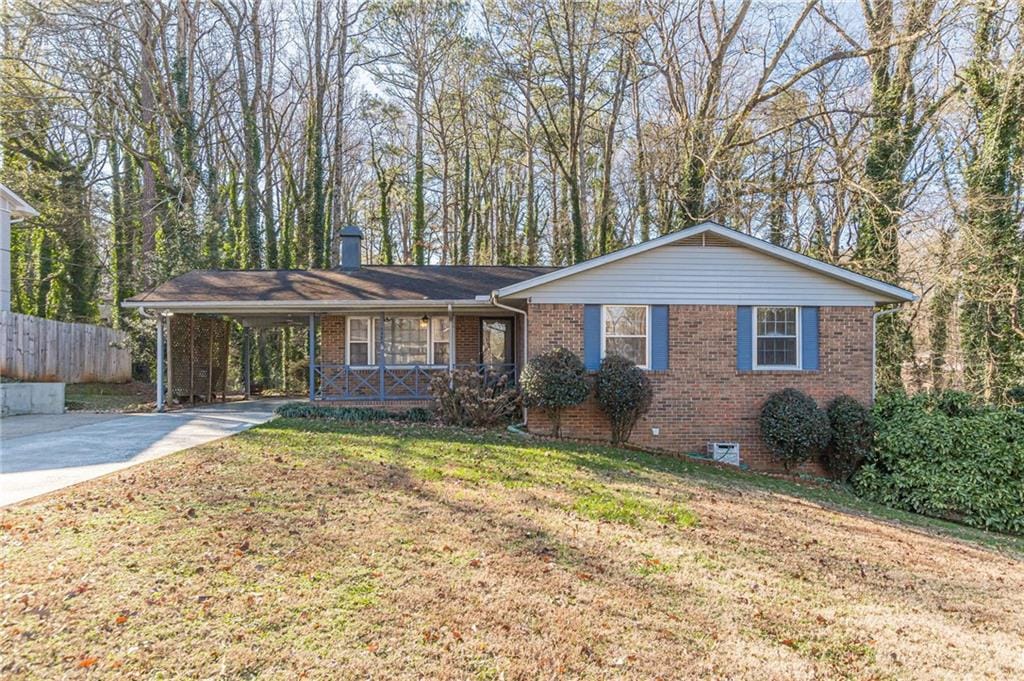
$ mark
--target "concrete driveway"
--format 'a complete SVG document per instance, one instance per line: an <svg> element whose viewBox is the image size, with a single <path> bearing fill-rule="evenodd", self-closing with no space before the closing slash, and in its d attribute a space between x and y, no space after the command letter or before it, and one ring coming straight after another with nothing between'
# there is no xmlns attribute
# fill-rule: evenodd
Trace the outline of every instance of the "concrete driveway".
<svg viewBox="0 0 1024 681"><path fill-rule="evenodd" d="M47 416L14 416L0 420L0 506L10 504L237 433L270 420L276 407L286 400L256 400L216 405L160 414L91 414L76 412Z"/></svg>

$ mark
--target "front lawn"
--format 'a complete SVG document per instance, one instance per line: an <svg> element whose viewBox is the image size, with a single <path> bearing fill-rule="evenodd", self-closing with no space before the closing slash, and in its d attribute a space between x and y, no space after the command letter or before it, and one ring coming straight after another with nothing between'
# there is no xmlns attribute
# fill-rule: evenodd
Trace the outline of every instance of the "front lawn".
<svg viewBox="0 0 1024 681"><path fill-rule="evenodd" d="M0 513L0 673L6 678L114 675L132 678L572 678L1006 678L1024 675L1024 566L1022 541L883 509L836 491L617 449L415 426L347 425L280 419L235 437L127 470Z"/></svg>

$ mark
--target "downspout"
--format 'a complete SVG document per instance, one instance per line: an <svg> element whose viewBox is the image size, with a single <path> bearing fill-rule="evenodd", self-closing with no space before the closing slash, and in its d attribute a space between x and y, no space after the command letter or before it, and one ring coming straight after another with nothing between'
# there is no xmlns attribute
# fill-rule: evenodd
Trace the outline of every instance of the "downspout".
<svg viewBox="0 0 1024 681"><path fill-rule="evenodd" d="M872 351L871 374L871 399L873 404L876 396L877 384L877 321L880 317L899 312L901 308L898 306L891 308L875 311L872 317Z"/></svg>
<svg viewBox="0 0 1024 681"><path fill-rule="evenodd" d="M499 308L504 309L523 316L523 355L522 362L528 358L528 345L529 341L528 322L528 316L527 311L523 310L498 302L497 297L497 291L492 291L490 297L491 304ZM528 419L527 407L523 406L523 423L517 426L525 426ZM518 381L518 371L516 377Z"/></svg>
<svg viewBox="0 0 1024 681"><path fill-rule="evenodd" d="M453 388L454 382L453 376L455 367L456 336L455 338L455 318L452 304L450 302L447 306L449 329L448 352L448 366L449 388Z"/></svg>
<svg viewBox="0 0 1024 681"><path fill-rule="evenodd" d="M524 360L528 355L528 342L529 338L528 329L528 319L527 312L511 306L506 305L497 301L497 291L492 291L490 298L491 305L522 315L523 319L524 355Z"/></svg>

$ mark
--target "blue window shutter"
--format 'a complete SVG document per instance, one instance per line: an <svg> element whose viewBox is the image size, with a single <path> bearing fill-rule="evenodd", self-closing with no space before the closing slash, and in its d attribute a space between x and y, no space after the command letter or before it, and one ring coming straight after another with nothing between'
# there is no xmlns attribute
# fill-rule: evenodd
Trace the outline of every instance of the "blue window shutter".
<svg viewBox="0 0 1024 681"><path fill-rule="evenodd" d="M651 354L650 369L654 371L664 371L668 369L668 340L669 330L667 305L656 305L651 307Z"/></svg>
<svg viewBox="0 0 1024 681"><path fill-rule="evenodd" d="M736 348L737 370L742 371L752 371L752 365L753 343L752 308L749 306L738 306L736 317L737 321Z"/></svg>
<svg viewBox="0 0 1024 681"><path fill-rule="evenodd" d="M803 370L819 370L819 307L814 307L800 307L801 321L801 362Z"/></svg>
<svg viewBox="0 0 1024 681"><path fill-rule="evenodd" d="M601 360L601 305L584 305L583 361L586 369L590 371L595 371L599 369Z"/></svg>

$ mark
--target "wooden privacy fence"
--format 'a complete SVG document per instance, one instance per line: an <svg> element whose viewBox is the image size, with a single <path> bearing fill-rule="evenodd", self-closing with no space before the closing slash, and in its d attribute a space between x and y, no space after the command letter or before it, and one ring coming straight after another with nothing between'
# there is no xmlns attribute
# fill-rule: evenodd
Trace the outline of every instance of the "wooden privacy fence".
<svg viewBox="0 0 1024 681"><path fill-rule="evenodd" d="M128 336L125 332L89 324L60 322L11 312L0 312L0 376L25 381L78 383L99 382L125 382L132 378Z"/></svg>

